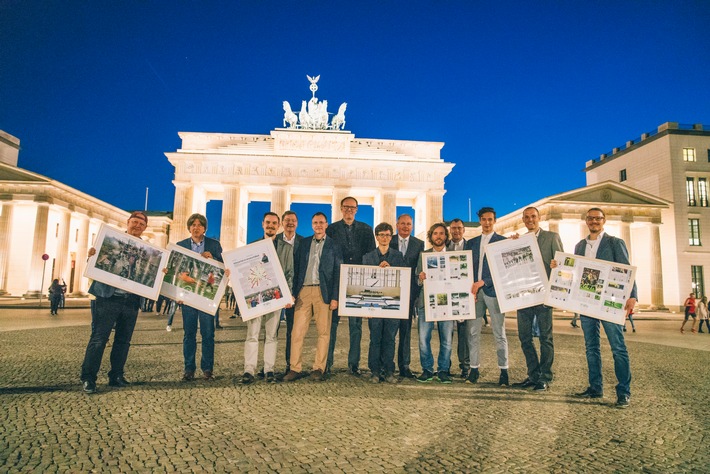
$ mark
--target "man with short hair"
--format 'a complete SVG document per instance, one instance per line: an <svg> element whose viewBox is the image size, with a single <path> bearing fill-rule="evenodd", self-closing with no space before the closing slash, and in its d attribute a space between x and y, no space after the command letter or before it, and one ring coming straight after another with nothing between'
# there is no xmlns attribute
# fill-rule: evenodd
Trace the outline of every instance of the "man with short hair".
<svg viewBox="0 0 710 474"><path fill-rule="evenodd" d="M398 383L394 373L394 361L395 339L399 326L398 320L390 318L376 318L368 318L368 325L370 332L370 341L368 355L368 365L371 372L370 382L378 384L382 379L388 383ZM363 265L379 266L380 268L395 267L405 267L404 257L397 249L391 248L390 243L393 233L392 225L382 222L375 227L375 235L378 245L375 249L363 256Z"/></svg>
<svg viewBox="0 0 710 474"><path fill-rule="evenodd" d="M470 368L470 359L467 340L466 324L465 321L456 321L455 330L457 337L457 353L459 362L459 366L461 370L461 378L466 379ZM464 237L465 229L464 222L459 218L455 218L450 221L449 228L451 236L450 240L447 245L447 251L460 251L465 250L466 239Z"/></svg>
<svg viewBox="0 0 710 474"><path fill-rule="evenodd" d="M415 378L410 368L411 354L411 334L412 324L416 311L416 302L421 289L418 283L418 276L416 271L424 245L423 241L412 235L413 223L412 217L406 213L400 215L397 220L397 233L390 242L390 247L398 250L404 257L405 265L411 268L411 277L408 319L400 319L398 328L399 340L397 352L397 362L400 376L407 378Z"/></svg>
<svg viewBox="0 0 710 474"><path fill-rule="evenodd" d="M254 382L254 375L258 360L258 350L262 321L265 327L265 340L263 354L265 381L269 383L276 383L274 371L278 341L278 332L280 321L281 309L246 321L247 331L244 349L244 373L241 379L241 384L250 384ZM291 287L293 282L293 246L284 241L275 238L280 225L279 215L272 212L268 212L263 215L262 226L265 234L260 240L272 240L288 286ZM286 308L290 308L293 304L289 304Z"/></svg>
<svg viewBox="0 0 710 474"><path fill-rule="evenodd" d="M303 237L296 233L298 222L297 214L294 211L288 210L283 213L281 220L283 228L283 232L277 234L276 239L292 245L294 256L298 248ZM294 316L294 307L291 306L284 309L286 324L286 344L285 351L286 367L284 373L285 375L290 369L291 339Z"/></svg>
<svg viewBox="0 0 710 474"><path fill-rule="evenodd" d="M310 376L311 380L318 381L325 380L329 338L330 338L331 312L338 308L339 275L342 262L342 254L339 245L326 235L327 221L326 215L318 211L312 219L313 236L303 239L294 257L294 272L293 295L295 300L294 328L293 326L290 369L283 379L286 382L292 382L302 377L302 353L304 341L311 319L315 319L317 334L316 356Z"/></svg>
<svg viewBox="0 0 710 474"><path fill-rule="evenodd" d="M499 386L509 386L508 365L508 346L504 323L505 315L500 311L485 251L487 244L506 239L493 231L496 220L496 211L490 207L484 207L478 211L479 222L483 233L466 243L466 250L472 250L473 258L474 282L470 291L474 295L476 319L466 321L471 368L466 383L477 383L480 375L480 339L483 316L488 309L490 315L491 325L495 339L498 365L500 370Z"/></svg>
<svg viewBox="0 0 710 474"><path fill-rule="evenodd" d="M622 326L608 321L604 321L584 315L580 315L581 324L584 336L588 369L589 387L584 391L575 395L581 398L603 398L602 364L600 346L600 325L603 326L613 354L615 374L618 382L616 388L617 398L616 407L621 408L629 407L631 375L629 357L625 343ZM604 232L605 214L603 210L595 207L588 210L585 219L589 232L588 237L580 241L575 247L575 255L629 265L629 257L625 243L622 239L608 235ZM637 288L635 282L629 298L625 304L625 310L627 314L633 311L637 298ZM551 268L557 267L557 262L552 261Z"/></svg>
<svg viewBox="0 0 710 474"><path fill-rule="evenodd" d="M197 346L196 339L198 324L200 329L202 350L201 359L201 368L204 379L209 381L213 379L214 354L214 334L215 330L214 317L210 314L189 306L182 304L182 313L184 333L183 342L184 370L182 381L186 382L193 381L196 368L196 352ZM222 255L222 247L218 241L205 236L207 228L207 220L205 216L195 212L187 219L187 227L191 236L177 243L176 245L195 252L208 259L212 258L219 262L223 262Z"/></svg>
<svg viewBox="0 0 710 474"><path fill-rule="evenodd" d="M343 219L327 227L326 234L337 243L342 250L343 263L361 265L363 255L371 251L376 246L372 227L367 224L354 220L358 209L358 201L353 197L349 196L341 200L341 210ZM361 352L362 318L355 318L351 317L348 322L350 342L348 357L348 371L355 376L360 376L359 364ZM333 354L336 342L338 325L340 318L336 309L332 313L332 321L327 366L327 371L331 370L333 363Z"/></svg>
<svg viewBox="0 0 710 474"><path fill-rule="evenodd" d="M131 384L124 378L124 368L127 358L140 304L140 296L125 291L97 281L93 281L88 292L96 298L92 302L92 316L91 335L87 345L81 369L81 379L85 393L92 394L96 392L96 381L105 348L112 331L115 327L115 333L110 358L111 368L108 374L110 387L123 387ZM128 217L126 234L139 238L147 227L147 215L141 211L135 211ZM96 249L92 247L88 251L89 258L96 254Z"/></svg>
<svg viewBox="0 0 710 474"><path fill-rule="evenodd" d="M434 361L431 346L431 337L434 325L434 321L426 321L424 305L430 303L424 300L426 296L421 292L416 303L419 316L418 320L419 338L420 361L423 371L416 380L426 384L434 379ZM437 361L437 373L439 381L448 384L453 382L449 375L453 332L453 321L436 321L439 335L440 346ZM427 238L432 247L423 251L423 254L435 252L445 252L449 234L448 229L444 223L434 223L427 232ZM427 276L420 259L417 267L418 285L422 286Z"/></svg>
<svg viewBox="0 0 710 474"><path fill-rule="evenodd" d="M534 391L546 391L553 378L552 366L554 359L553 329L552 308L543 304L517 310L518 334L527 367L527 377L524 381L512 385L522 388L532 387ZM538 209L532 206L526 208L523 212L523 222L529 233L535 235L545 270L548 278L551 272L550 262L554 259L555 252L564 250L561 239L557 232L547 231L540 228L540 217ZM533 341L533 322L536 318L539 329L540 352L539 357ZM516 233L512 238L518 238Z"/></svg>

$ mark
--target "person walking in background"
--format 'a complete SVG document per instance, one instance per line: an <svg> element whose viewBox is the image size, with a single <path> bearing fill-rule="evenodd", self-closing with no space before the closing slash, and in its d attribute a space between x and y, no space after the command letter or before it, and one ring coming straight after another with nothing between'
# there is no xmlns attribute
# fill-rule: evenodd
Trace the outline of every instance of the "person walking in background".
<svg viewBox="0 0 710 474"><path fill-rule="evenodd" d="M636 332L635 326L633 318L633 311L632 311L627 315L627 319L628 319L630 323L632 328L632 332ZM623 332L625 332L627 331L626 326L626 322L624 323Z"/></svg>
<svg viewBox="0 0 710 474"><path fill-rule="evenodd" d="M695 326L697 322L696 311L696 301L694 293L690 293L688 298L684 301L685 313L685 317L680 329L681 334L685 332L684 328L689 318L693 319L691 330L692 334L696 332Z"/></svg>
<svg viewBox="0 0 710 474"><path fill-rule="evenodd" d="M698 332L703 334L702 327L704 322L710 335L710 323L708 313L707 297L703 296L701 300L698 302L696 311L700 321L699 324L699 328Z"/></svg>
<svg viewBox="0 0 710 474"><path fill-rule="evenodd" d="M62 289L58 279L54 279L52 283L49 288L50 310L50 315L57 315L57 311L59 307L61 301L62 295Z"/></svg>

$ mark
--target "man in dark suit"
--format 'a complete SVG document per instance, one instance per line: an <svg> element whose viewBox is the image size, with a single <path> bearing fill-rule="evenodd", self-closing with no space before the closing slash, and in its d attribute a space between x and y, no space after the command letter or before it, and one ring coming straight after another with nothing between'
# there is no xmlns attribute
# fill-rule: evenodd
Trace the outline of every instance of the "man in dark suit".
<svg viewBox="0 0 710 474"><path fill-rule="evenodd" d="M584 335L588 370L589 385L587 389L575 395L582 398L602 398L603 394L602 365L600 346L600 324L603 326L613 354L615 372L618 382L616 388L618 408L628 408L630 399L630 389L631 375L629 358L623 334L623 326L607 321L603 321L580 314L581 323ZM629 257L625 242L621 239L604 233L605 215L601 208L593 208L587 211L585 220L589 231L588 237L580 241L575 247L575 254L587 257L629 265ZM637 300L637 288L635 283L630 295L625 305L626 314L632 312ZM553 261L551 267L555 267L557 263Z"/></svg>
<svg viewBox="0 0 710 474"><path fill-rule="evenodd" d="M468 347L466 327L465 321L456 321L457 347L457 354L461 371L461 377L466 380L470 367L470 359ZM451 237L447 245L447 251L458 251L465 250L466 239L464 237L465 229L464 222L458 218L453 218L449 224L449 230Z"/></svg>
<svg viewBox="0 0 710 474"><path fill-rule="evenodd" d="M214 354L214 336L215 328L213 316L186 305L182 305L182 313L184 333L183 342L184 370L182 381L193 381L196 368L196 338L198 321L202 340L201 369L205 380L212 380L213 376ZM192 236L176 243L178 246L191 250L206 258L212 258L223 263L221 246L218 241L205 236L207 225L206 216L196 213L190 216L187 221L187 228Z"/></svg>
<svg viewBox="0 0 710 474"><path fill-rule="evenodd" d="M471 368L466 383L476 383L479 377L480 357L480 337L484 314L487 309L490 313L491 325L495 339L498 365L500 369L499 385L509 385L508 368L508 346L504 323L504 315L499 308L487 258L484 253L487 244L506 239L493 231L496 220L496 214L494 209L490 207L484 207L477 212L482 231L481 235L467 242L466 249L472 250L473 258L474 280L471 290L475 300L476 319L466 321Z"/></svg>
<svg viewBox="0 0 710 474"><path fill-rule="evenodd" d="M115 326L115 335L110 357L111 369L108 374L110 386L119 387L130 385L124 377L124 368L127 358L140 304L140 296L130 293L94 280L89 289L89 293L97 297L92 305L92 318L91 335L86 349L81 371L81 378L84 392L91 394L96 393L96 380L105 348L112 331ZM147 215L140 211L135 211L128 218L126 231L129 235L140 238L147 225ZM92 247L88 252L89 258L96 253L96 249Z"/></svg>
<svg viewBox="0 0 710 474"><path fill-rule="evenodd" d="M294 256L298 248L303 237L296 233L298 222L297 214L294 211L288 210L282 214L282 224L284 231L276 235L276 241L281 240L286 243L290 244L293 248ZM284 374L288 373L290 369L291 339L294 317L295 308L292 306L284 309L286 324L286 344L285 351L286 367Z"/></svg>
<svg viewBox="0 0 710 474"><path fill-rule="evenodd" d="M406 266L411 268L411 277L409 309L409 318L405 320L399 320L399 338L397 358L400 376L407 378L415 378L410 368L411 354L411 331L413 319L416 312L416 307L415 303L421 290L416 272L421 253L424 249L424 242L411 235L413 227L412 217L408 214L401 214L397 221L397 233L390 243L390 247L396 249L403 254Z"/></svg>
<svg viewBox="0 0 710 474"><path fill-rule="evenodd" d="M513 385L524 388L532 387L534 391L546 391L553 378L552 368L554 357L552 308L541 304L518 310L517 314L518 332L522 350L526 360L527 370L527 378L522 382ZM555 252L564 250L559 234L541 229L539 225L540 217L538 209L534 207L527 207L523 213L523 221L529 233L535 235L548 279L551 272L550 262L554 259ZM539 329L540 352L539 357L533 342L533 322L536 318Z"/></svg>
<svg viewBox="0 0 710 474"><path fill-rule="evenodd" d="M373 250L376 245L372 226L355 220L359 202L354 197L346 197L341 202L341 210L343 219L328 226L326 231L327 235L338 243L342 251L343 263L361 265L363 255ZM362 318L349 318L350 343L348 357L348 368L350 373L356 376L360 375L359 365L361 350L360 346L362 333ZM327 372L333 367L333 354L337 336L337 329L340 319L336 309L332 314L332 320L329 349L328 353Z"/></svg>
<svg viewBox="0 0 710 474"><path fill-rule="evenodd" d="M326 237L327 219L323 213L317 212L312 219L313 236L304 239L294 257L294 274L293 295L295 299L295 309L291 351L290 369L283 379L286 383L302 378L302 353L304 341L311 319L315 319L317 334L316 356L310 376L311 380L318 381L325 380L329 338L330 340L331 311L337 310L338 304L339 278L342 255L339 245L333 239Z"/></svg>

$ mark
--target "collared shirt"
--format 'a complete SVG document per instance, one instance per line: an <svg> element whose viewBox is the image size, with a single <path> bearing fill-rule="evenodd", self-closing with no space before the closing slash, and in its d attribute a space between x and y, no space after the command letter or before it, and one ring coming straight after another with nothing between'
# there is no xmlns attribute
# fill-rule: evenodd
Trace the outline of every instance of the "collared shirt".
<svg viewBox="0 0 710 474"><path fill-rule="evenodd" d="M465 242L462 238L459 242L455 242L451 241L451 244L453 244L452 250L455 251L460 251L464 250L464 246Z"/></svg>
<svg viewBox="0 0 710 474"><path fill-rule="evenodd" d="M293 246L295 245L295 242L296 234L294 233L291 239L287 239L284 232L284 234L282 234L282 237L283 241Z"/></svg>
<svg viewBox="0 0 710 474"><path fill-rule="evenodd" d="M589 239L589 236L585 239L586 243L584 256L590 258L596 258L597 253L599 245L605 233L603 230L597 237L596 239L592 240Z"/></svg>
<svg viewBox="0 0 710 474"><path fill-rule="evenodd" d="M316 285L320 285L319 273L320 259L324 245L324 243L326 236L324 235L322 239L319 240L314 237L311 241L308 262L304 283L305 286Z"/></svg>
<svg viewBox="0 0 710 474"><path fill-rule="evenodd" d="M204 237L200 243L195 243L192 239L190 240L191 248L194 252L196 252L201 255L204 253L205 245L205 240Z"/></svg>
<svg viewBox="0 0 710 474"><path fill-rule="evenodd" d="M386 253L382 254L379 248L379 246L376 250L379 258L379 262L382 263L383 261L387 261L390 252L389 251L389 247Z"/></svg>
<svg viewBox="0 0 710 474"><path fill-rule="evenodd" d="M527 234L534 233L536 239L539 238L540 233L542 229L539 226L537 230L533 232L533 231L528 231Z"/></svg>
<svg viewBox="0 0 710 474"><path fill-rule="evenodd" d="M399 251L404 255L405 255L407 250L409 237L405 238L400 237L398 238L399 242Z"/></svg>
<svg viewBox="0 0 710 474"><path fill-rule="evenodd" d="M482 280L483 262L484 257L485 249L493 234L493 231L489 234L481 234L480 251L480 261L478 271L478 281Z"/></svg>

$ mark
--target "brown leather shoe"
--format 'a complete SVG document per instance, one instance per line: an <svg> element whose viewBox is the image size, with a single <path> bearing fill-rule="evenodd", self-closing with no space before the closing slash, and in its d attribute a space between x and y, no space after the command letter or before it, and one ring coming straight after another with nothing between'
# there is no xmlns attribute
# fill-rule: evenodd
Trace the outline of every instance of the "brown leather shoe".
<svg viewBox="0 0 710 474"><path fill-rule="evenodd" d="M291 370L284 376L283 381L286 382L291 382L299 379L303 375L299 372L296 372L292 370Z"/></svg>
<svg viewBox="0 0 710 474"><path fill-rule="evenodd" d="M185 371L181 380L181 381L186 382L193 381L194 379L194 371Z"/></svg>
<svg viewBox="0 0 710 474"><path fill-rule="evenodd" d="M321 381L325 380L324 377L323 371L319 369L318 369L311 372L309 377L311 381Z"/></svg>
<svg viewBox="0 0 710 474"><path fill-rule="evenodd" d="M213 376L213 372L211 370L207 370L203 372L203 376L205 380L209 381L214 380Z"/></svg>

